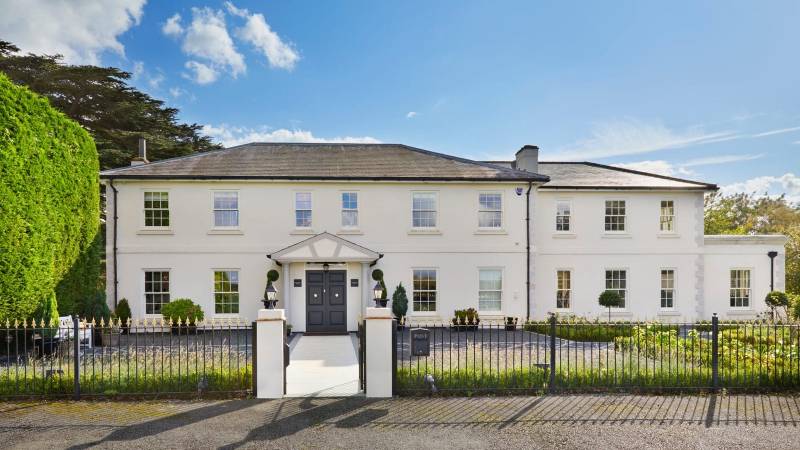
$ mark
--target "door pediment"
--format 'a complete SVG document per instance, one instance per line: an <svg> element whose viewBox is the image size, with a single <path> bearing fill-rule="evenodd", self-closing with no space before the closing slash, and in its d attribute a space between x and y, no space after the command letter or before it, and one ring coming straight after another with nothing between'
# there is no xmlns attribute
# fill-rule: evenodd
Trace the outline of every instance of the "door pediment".
<svg viewBox="0 0 800 450"><path fill-rule="evenodd" d="M272 253L268 257L281 263L286 262L370 262L380 258L380 254L357 244L327 232L324 232Z"/></svg>

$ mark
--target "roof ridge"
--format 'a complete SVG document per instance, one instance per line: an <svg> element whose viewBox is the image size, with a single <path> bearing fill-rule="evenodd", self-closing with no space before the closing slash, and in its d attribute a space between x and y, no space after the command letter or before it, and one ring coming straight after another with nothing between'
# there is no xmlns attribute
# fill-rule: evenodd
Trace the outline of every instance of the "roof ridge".
<svg viewBox="0 0 800 450"><path fill-rule="evenodd" d="M664 175L652 173L631 169L598 163L584 161L581 163L588 165L613 170L635 174L668 180L694 184L708 187L712 189L718 189L717 185L712 183L708 183Z"/></svg>
<svg viewBox="0 0 800 450"><path fill-rule="evenodd" d="M516 174L530 174L544 181L550 181L548 176L532 172L523 171L501 166L484 161L479 161L432 151L411 146L404 144L396 144L411 150L425 154L450 160L479 166Z"/></svg>
<svg viewBox="0 0 800 450"><path fill-rule="evenodd" d="M138 165L124 166L121 167L108 169L100 172L101 175L106 174L111 172L124 171L132 169L140 168L144 166L150 167L152 166L174 161L188 159L196 157L203 156L214 153L220 153L226 151L233 150L248 144L243 144L237 146L197 152L187 155L183 155Z"/></svg>

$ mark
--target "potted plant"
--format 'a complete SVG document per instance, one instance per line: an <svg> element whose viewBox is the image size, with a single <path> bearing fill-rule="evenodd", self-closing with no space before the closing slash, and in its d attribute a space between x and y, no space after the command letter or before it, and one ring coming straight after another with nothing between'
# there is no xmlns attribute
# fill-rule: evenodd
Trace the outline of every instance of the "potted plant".
<svg viewBox="0 0 800 450"><path fill-rule="evenodd" d="M608 308L608 318L609 324L611 321L611 308L620 306L622 300L620 296L616 291L606 290L601 293L598 298L598 302L600 305Z"/></svg>
<svg viewBox="0 0 800 450"><path fill-rule="evenodd" d="M454 313L455 317L452 319L453 327L456 331L467 330L476 330L480 321L477 310L473 308L469 308L464 310L455 310Z"/></svg>
<svg viewBox="0 0 800 450"><path fill-rule="evenodd" d="M178 334L183 330L187 332L196 330L196 323L204 319L204 314L200 306L196 304L190 299L185 298L171 301L160 308L165 321L172 324L172 330L173 334Z"/></svg>
<svg viewBox="0 0 800 450"><path fill-rule="evenodd" d="M505 329L508 331L515 331L517 327L518 322L518 318L514 317L505 317Z"/></svg>
<svg viewBox="0 0 800 450"><path fill-rule="evenodd" d="M405 318L407 313L408 305L408 300L405 289L400 282L396 288L392 296L392 310L397 320L397 327L400 331L404 326Z"/></svg>
<svg viewBox="0 0 800 450"><path fill-rule="evenodd" d="M120 329L122 334L128 334L130 321L132 315L128 300L126 298L122 298L118 303L115 309L114 313L118 319L120 324Z"/></svg>
<svg viewBox="0 0 800 450"><path fill-rule="evenodd" d="M108 322L101 321L99 325L102 345L106 347L119 347L121 331L121 324L118 317L113 314Z"/></svg>

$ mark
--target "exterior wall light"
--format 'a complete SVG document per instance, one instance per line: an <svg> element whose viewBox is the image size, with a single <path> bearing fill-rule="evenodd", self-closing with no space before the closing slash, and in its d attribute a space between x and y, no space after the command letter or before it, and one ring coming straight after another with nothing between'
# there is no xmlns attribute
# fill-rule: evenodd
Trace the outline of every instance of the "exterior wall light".
<svg viewBox="0 0 800 450"><path fill-rule="evenodd" d="M373 291L375 303L377 307L386 307L387 305L388 299L381 299L383 289L379 280L374 286Z"/></svg>
<svg viewBox="0 0 800 450"><path fill-rule="evenodd" d="M262 301L266 309L274 309L277 303L277 293L278 293L277 289L273 286L272 282L269 282L265 290L265 297Z"/></svg>

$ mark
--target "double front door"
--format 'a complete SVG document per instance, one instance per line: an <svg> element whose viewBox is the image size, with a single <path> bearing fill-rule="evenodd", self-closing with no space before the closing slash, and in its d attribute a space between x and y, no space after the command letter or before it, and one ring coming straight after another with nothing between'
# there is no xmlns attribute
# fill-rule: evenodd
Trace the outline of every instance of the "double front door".
<svg viewBox="0 0 800 450"><path fill-rule="evenodd" d="M339 333L347 332L346 316L347 306L346 295L347 291L346 280L346 271L340 270L323 271L319 270L308 270L306 274L306 332Z"/></svg>

